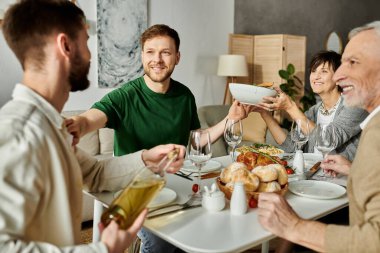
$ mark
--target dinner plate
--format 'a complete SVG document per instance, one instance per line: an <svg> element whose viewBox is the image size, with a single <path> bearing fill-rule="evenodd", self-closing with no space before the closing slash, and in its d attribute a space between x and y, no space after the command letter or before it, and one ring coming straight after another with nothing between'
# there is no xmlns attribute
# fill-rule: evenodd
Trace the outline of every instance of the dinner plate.
<svg viewBox="0 0 380 253"><path fill-rule="evenodd" d="M154 208L166 205L170 203L176 199L177 195L175 191L169 188L165 187L159 193L148 205L147 207L150 208Z"/></svg>
<svg viewBox="0 0 380 253"><path fill-rule="evenodd" d="M166 205L170 203L176 199L177 195L175 191L169 188L165 187L166 188L163 188L153 200L149 203L147 207L149 208L153 208L160 207ZM122 189L114 194L114 198L118 197L122 191Z"/></svg>
<svg viewBox="0 0 380 253"><path fill-rule="evenodd" d="M323 181L307 180L302 180L298 181L294 181L289 183L289 191L297 195L310 198L317 199L331 199L338 198L342 196L346 193L346 189L341 186L336 184Z"/></svg>
<svg viewBox="0 0 380 253"><path fill-rule="evenodd" d="M220 169L222 165L220 164L222 163L212 160L210 160L203 166L201 171L202 173L206 173L214 171ZM187 172L198 172L198 170L196 166L194 166L190 160L185 160L184 163L183 168L180 170Z"/></svg>

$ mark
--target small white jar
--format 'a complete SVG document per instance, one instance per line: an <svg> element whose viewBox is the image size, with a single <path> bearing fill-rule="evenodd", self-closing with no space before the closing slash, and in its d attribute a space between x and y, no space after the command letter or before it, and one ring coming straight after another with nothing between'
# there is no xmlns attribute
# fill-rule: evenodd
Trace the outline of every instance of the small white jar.
<svg viewBox="0 0 380 253"><path fill-rule="evenodd" d="M231 214L234 215L241 215L246 213L247 211L247 202L246 195L244 187L244 184L241 182L235 182L233 189L233 190L230 203Z"/></svg>
<svg viewBox="0 0 380 253"><path fill-rule="evenodd" d="M210 194L204 193L202 197L202 207L211 212L215 212L223 210L223 209L225 206L225 197L224 193L220 191L215 191L217 192L213 192Z"/></svg>
<svg viewBox="0 0 380 253"><path fill-rule="evenodd" d="M305 167L304 163L304 159L303 152L302 150L297 150L294 157L293 162L293 168L295 169L295 173L299 175L302 175L304 172L304 167Z"/></svg>

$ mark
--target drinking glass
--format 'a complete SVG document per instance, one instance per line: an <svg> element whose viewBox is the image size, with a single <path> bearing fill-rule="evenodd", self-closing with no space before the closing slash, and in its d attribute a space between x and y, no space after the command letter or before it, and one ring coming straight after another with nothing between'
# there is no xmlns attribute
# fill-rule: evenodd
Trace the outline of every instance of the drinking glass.
<svg viewBox="0 0 380 253"><path fill-rule="evenodd" d="M317 123L316 132L316 147L322 154L324 159L327 155L327 154L336 148L336 138L334 129L335 128L331 127L328 132L327 129L328 125L318 124Z"/></svg>
<svg viewBox="0 0 380 253"><path fill-rule="evenodd" d="M237 146L242 140L243 133L243 129L241 120L238 120L228 119L225 126L224 133L224 138L227 143L231 148L232 146L231 158L234 163L235 160L235 150Z"/></svg>
<svg viewBox="0 0 380 253"><path fill-rule="evenodd" d="M198 190L195 194L197 199L201 200L202 196L201 195L201 171L203 166L210 160L212 155L211 146L210 136L208 131L200 130L194 130L190 132L189 140L187 148L187 152L188 158L192 163L193 165L197 167L198 171L197 183L198 185Z"/></svg>
<svg viewBox="0 0 380 253"><path fill-rule="evenodd" d="M296 149L297 150L301 150L302 146L308 141L309 137L310 130L309 128L309 124L308 120L303 120L299 119L292 122L291 131L291 138L294 143L295 143Z"/></svg>
<svg viewBox="0 0 380 253"><path fill-rule="evenodd" d="M337 147L337 142L334 128L332 126L328 131L327 129L328 125L320 124L318 124L316 128L316 149L322 153L324 160L328 154ZM324 172L324 176L326 177L329 175L325 173Z"/></svg>

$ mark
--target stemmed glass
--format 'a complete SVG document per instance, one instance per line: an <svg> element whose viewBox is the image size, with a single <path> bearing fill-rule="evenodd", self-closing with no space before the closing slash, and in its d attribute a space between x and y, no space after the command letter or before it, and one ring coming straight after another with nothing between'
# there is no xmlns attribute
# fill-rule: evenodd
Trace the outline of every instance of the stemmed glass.
<svg viewBox="0 0 380 253"><path fill-rule="evenodd" d="M302 150L301 150L303 145L308 141L310 132L308 120L303 120L299 119L294 121L293 122L291 128L291 138L292 140L295 144L295 148L296 148L294 157L293 162L293 166L297 174L301 174L300 175L304 173L304 159Z"/></svg>
<svg viewBox="0 0 380 253"><path fill-rule="evenodd" d="M296 150L300 150L304 144L308 141L309 137L310 130L309 129L309 124L308 120L303 120L299 119L292 122L291 131L291 138L294 143L295 143L296 149Z"/></svg>
<svg viewBox="0 0 380 253"><path fill-rule="evenodd" d="M241 120L239 120L227 119L225 126L224 133L224 138L227 143L232 149L231 158L234 163L235 160L235 150L237 146L242 140L243 133L243 129Z"/></svg>
<svg viewBox="0 0 380 253"><path fill-rule="evenodd" d="M194 130L190 132L189 140L187 148L187 152L188 158L192 163L193 165L197 167L198 171L198 179L197 177L198 190L195 194L198 199L202 199L201 192L201 172L202 168L211 158L212 154L211 147L211 143L210 136L208 131L200 130Z"/></svg>
<svg viewBox="0 0 380 253"><path fill-rule="evenodd" d="M316 149L322 153L324 160L329 153L330 152L336 148L337 142L335 134L335 131L333 127L330 128L329 131L327 129L328 125L320 124L318 124L316 128ZM325 178L328 175L324 173Z"/></svg>
<svg viewBox="0 0 380 253"><path fill-rule="evenodd" d="M336 138L334 128L330 128L330 131L327 131L327 126L329 125L318 124L316 128L316 135L317 133L316 140L316 147L322 154L324 159L327 155L327 154L336 148Z"/></svg>

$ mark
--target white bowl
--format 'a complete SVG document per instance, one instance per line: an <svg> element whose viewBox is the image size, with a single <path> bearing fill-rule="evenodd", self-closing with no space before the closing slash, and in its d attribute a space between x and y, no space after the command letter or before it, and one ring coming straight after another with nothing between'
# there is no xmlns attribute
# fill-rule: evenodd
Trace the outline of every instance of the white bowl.
<svg viewBox="0 0 380 253"><path fill-rule="evenodd" d="M257 104L261 102L263 97L268 96L274 96L278 93L276 91L272 89L245 84L234 83L230 83L229 88L232 95L235 99L242 103L247 104L253 104L251 105Z"/></svg>

